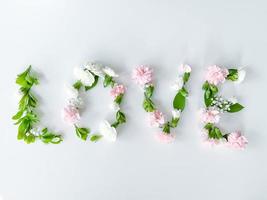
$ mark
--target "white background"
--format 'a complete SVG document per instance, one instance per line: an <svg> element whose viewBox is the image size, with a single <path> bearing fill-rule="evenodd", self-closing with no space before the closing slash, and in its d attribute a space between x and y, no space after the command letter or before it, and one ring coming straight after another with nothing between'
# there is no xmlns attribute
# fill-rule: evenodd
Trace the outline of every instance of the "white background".
<svg viewBox="0 0 267 200"><path fill-rule="evenodd" d="M8 1L0 0L0 7L0 134L0 195L3 200L86 200L90 199L95 200L131 200L140 199L149 200L176 199L234 200L267 199L267 157L266 112L267 58L266 53L267 39L267 1L231 0L218 1L208 0L201 1L141 0L128 1L124 0L104 1L68 0L26 0ZM113 67L121 76L118 80L127 86L128 90L123 108L127 114L128 122L118 130L120 134L116 143L101 142L97 143L83 142L76 137L72 128L62 122L61 111L66 101L64 83L71 84L74 80L72 69L88 61L97 61ZM248 148L244 151L236 151L225 148L209 149L201 145L201 127L197 119L197 112L202 105L202 95L201 86L205 69L209 64L216 64L227 67L246 67L248 73L246 81L242 85L224 84L224 95L236 95L246 108L238 114L225 114L220 125L225 131L241 130L249 140ZM193 69L192 76L188 84L190 96L179 127L175 129L176 141L169 145L156 143L153 136L157 130L151 129L147 124L147 115L141 107L143 97L141 91L130 80L130 73L136 64L149 64L154 67L156 83L155 102L169 117L174 94L168 87L176 77L179 64L184 62L190 64ZM17 129L10 117L16 112L18 99L14 95L17 89L15 82L16 75L25 69L31 63L40 77L40 84L34 90L40 100L39 112L42 124L62 133L65 140L61 145L45 145L39 142L29 145L16 140ZM108 105L111 101L108 92L100 86L86 95L86 110L84 111L82 124L96 131L98 122L108 115Z"/></svg>

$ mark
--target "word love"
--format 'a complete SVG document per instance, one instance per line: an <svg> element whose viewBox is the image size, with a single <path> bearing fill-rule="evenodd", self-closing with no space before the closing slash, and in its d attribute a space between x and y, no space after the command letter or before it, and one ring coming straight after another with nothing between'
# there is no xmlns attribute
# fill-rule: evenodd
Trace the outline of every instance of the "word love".
<svg viewBox="0 0 267 200"><path fill-rule="evenodd" d="M122 124L126 123L126 116L121 107L126 90L125 86L115 81L119 76L114 70L109 67L96 63L89 63L81 67L74 69L75 82L66 89L68 95L67 102L62 113L64 121L73 127L78 138L95 142L104 139L113 142L117 140L117 128ZM225 113L233 113L241 111L244 107L233 98L227 99L219 95L219 85L226 81L232 81L239 83L243 81L246 74L244 70L221 68L215 65L208 67L205 77L205 81L202 88L204 91L204 103L205 107L200 111L200 119L204 126L203 131L204 143L213 146L223 145L229 147L237 149L244 149L248 142L246 138L242 135L240 131L224 132L217 125L220 119L220 114ZM166 117L155 104L152 99L155 89L155 85L153 82L153 69L145 65L140 65L135 68L132 73L132 79L142 90L144 95L143 108L149 115L149 122L152 127L158 127L160 131L155 134L155 138L159 141L165 143L172 143L175 139L175 135L172 130L178 126L182 113L186 106L186 100L189 94L185 86L189 81L192 69L189 65L181 65L178 70L177 78L171 86L175 92L172 103L171 117L168 121ZM35 111L38 101L31 91L31 88L39 83L37 77L31 74L31 66L22 73L18 75L16 82L20 87L19 92L20 96L19 107L19 111L11 118L16 121L15 125L19 125L18 130L18 139L23 140L27 143L32 143L39 139L45 143L59 144L63 140L61 135L55 133L48 130L48 128L40 128L38 116ZM106 88L110 88L110 95L113 101L110 107L113 111L115 116L114 120L111 124L107 119L100 123L98 131L92 131L87 127L80 125L81 111L85 106L80 94L92 90L102 79L102 85Z"/></svg>

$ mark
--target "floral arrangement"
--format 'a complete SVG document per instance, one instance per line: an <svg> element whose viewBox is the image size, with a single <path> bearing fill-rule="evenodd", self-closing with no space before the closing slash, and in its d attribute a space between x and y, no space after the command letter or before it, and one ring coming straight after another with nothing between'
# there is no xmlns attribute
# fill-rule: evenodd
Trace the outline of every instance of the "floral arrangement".
<svg viewBox="0 0 267 200"><path fill-rule="evenodd" d="M153 74L153 70L148 66L142 65L137 67L133 70L132 77L136 84L142 88L144 92L144 96L143 107L145 111L149 113L150 125L157 127L161 129L160 133L156 134L156 139L162 142L167 143L174 142L175 136L171 131L172 128L176 128L180 119L181 112L184 110L186 102L186 98L188 95L188 93L184 86L188 82L190 75L191 71L191 67L187 65L181 65L180 70L179 69L180 74L178 78L172 86L173 89L177 91L177 93L173 101L173 105L172 116L171 120L167 121L164 116L163 113L158 110L152 100L153 92L154 94Z"/></svg>
<svg viewBox="0 0 267 200"><path fill-rule="evenodd" d="M16 121L15 125L19 125L17 139L20 140L24 140L27 144L34 143L36 139L40 139L43 143L47 143L58 144L62 141L62 137L55 133L48 130L48 128L41 128L36 125L39 120L38 116L35 111L38 101L37 99L31 91L32 87L39 83L37 77L31 75L31 65L25 71L17 76L16 83L20 86L19 93L20 100L19 103L19 111L14 115L12 119Z"/></svg>
<svg viewBox="0 0 267 200"><path fill-rule="evenodd" d="M104 138L109 141L115 141L117 137L117 132L116 128L121 124L125 123L126 119L125 115L121 110L120 105L122 102L126 89L122 84L117 83L114 79L119 76L112 69L108 67L104 67L100 64L96 63L89 63L84 66L74 69L74 75L78 80L70 87L68 89L69 98L66 106L64 109L63 115L64 121L71 125L73 125L75 128L76 135L83 140L91 139L89 141L95 142L102 138ZM93 89L97 84L99 79L103 79L103 86L106 87L110 86L111 88L110 94L113 99L113 104L111 105L111 109L116 112L116 120L111 124L105 120L99 125L99 134L90 134L90 128L79 127L78 123L80 119L80 111L83 105L83 101L80 96L81 89L87 91Z"/></svg>
<svg viewBox="0 0 267 200"><path fill-rule="evenodd" d="M246 71L242 69L230 69L222 68L214 65L208 67L205 79L206 80L202 88L204 91L204 100L206 108L202 109L200 115L201 121L205 124L204 129L204 143L211 146L218 145L226 145L226 146L238 149L244 149L248 142L246 138L242 135L240 131L236 131L231 133L224 133L215 125L219 123L220 118L220 114L225 112L232 113L238 112L244 108L241 104L239 104L235 98L226 99L219 95L218 94L219 90L217 86L223 83L227 80L233 81L237 83L241 83L244 79L246 74Z"/></svg>

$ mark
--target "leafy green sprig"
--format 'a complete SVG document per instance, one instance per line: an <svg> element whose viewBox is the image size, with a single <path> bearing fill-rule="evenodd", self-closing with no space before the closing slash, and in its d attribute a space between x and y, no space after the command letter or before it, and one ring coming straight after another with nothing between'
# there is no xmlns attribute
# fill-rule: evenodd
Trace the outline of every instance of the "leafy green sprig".
<svg viewBox="0 0 267 200"><path fill-rule="evenodd" d="M202 87L204 91L204 101L206 108L207 109L211 107L212 107L220 111L220 112L224 112L233 113L241 111L244 107L244 106L238 103L234 103L229 100L225 99L218 95L219 89L216 85L212 84L211 84L207 81L206 80ZM227 138L229 134L227 133L223 133L218 127L211 123L207 123L204 127L208 134L208 137L212 139L219 139L217 140L224 138L227 140ZM226 78L226 80L235 81L239 80L238 79L238 70L236 69L228 69L228 74Z"/></svg>
<svg viewBox="0 0 267 200"><path fill-rule="evenodd" d="M31 88L39 83L37 77L31 75L31 65L25 71L17 76L16 82L20 87L19 91L22 97L19 102L19 111L11 118L17 122L15 124L19 126L18 131L17 140L24 140L28 144L32 143L36 141L36 139L40 139L42 142L47 143L57 144L61 142L63 137L50 131L45 127L41 132L37 134L33 131L35 124L39 122L38 115L34 112L37 105L38 101L31 91Z"/></svg>

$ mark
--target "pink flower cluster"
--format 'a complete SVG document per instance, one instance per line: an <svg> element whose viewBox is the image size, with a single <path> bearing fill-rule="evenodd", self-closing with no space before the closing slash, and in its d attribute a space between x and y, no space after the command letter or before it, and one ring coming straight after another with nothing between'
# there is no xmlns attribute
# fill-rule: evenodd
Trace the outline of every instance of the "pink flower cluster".
<svg viewBox="0 0 267 200"><path fill-rule="evenodd" d="M166 143L170 143L174 141L175 139L175 135L171 134L161 133L159 133L155 135L156 140L160 141L158 142Z"/></svg>
<svg viewBox="0 0 267 200"><path fill-rule="evenodd" d="M226 80L225 79L229 73L227 69L218 67L219 66L214 65L213 66L209 66L205 78L210 84L219 85L217 84L222 83Z"/></svg>
<svg viewBox="0 0 267 200"><path fill-rule="evenodd" d="M247 144L248 144L248 140L243 136L242 136L240 131L236 131L238 132L233 132L229 134L227 139L228 139L227 145L230 147L237 149L244 149Z"/></svg>
<svg viewBox="0 0 267 200"><path fill-rule="evenodd" d="M153 71L150 67L143 65L142 65L138 67L133 70L132 78L137 84L141 86L145 86L146 84L150 84L152 82L153 76Z"/></svg>
<svg viewBox="0 0 267 200"><path fill-rule="evenodd" d="M112 88L110 95L111 93L111 95L114 99L121 94L124 94L126 89L125 88L123 85L119 84L115 86Z"/></svg>
<svg viewBox="0 0 267 200"><path fill-rule="evenodd" d="M151 126L159 127L165 123L165 121L163 113L157 110L151 113L150 114L150 122Z"/></svg>
<svg viewBox="0 0 267 200"><path fill-rule="evenodd" d="M80 118L79 109L71 105L67 105L64 109L63 115L64 121L72 125L73 124L77 123L78 122Z"/></svg>
<svg viewBox="0 0 267 200"><path fill-rule="evenodd" d="M204 123L218 123L220 119L219 112L220 111L211 108L210 109L202 110L200 116L201 121Z"/></svg>

